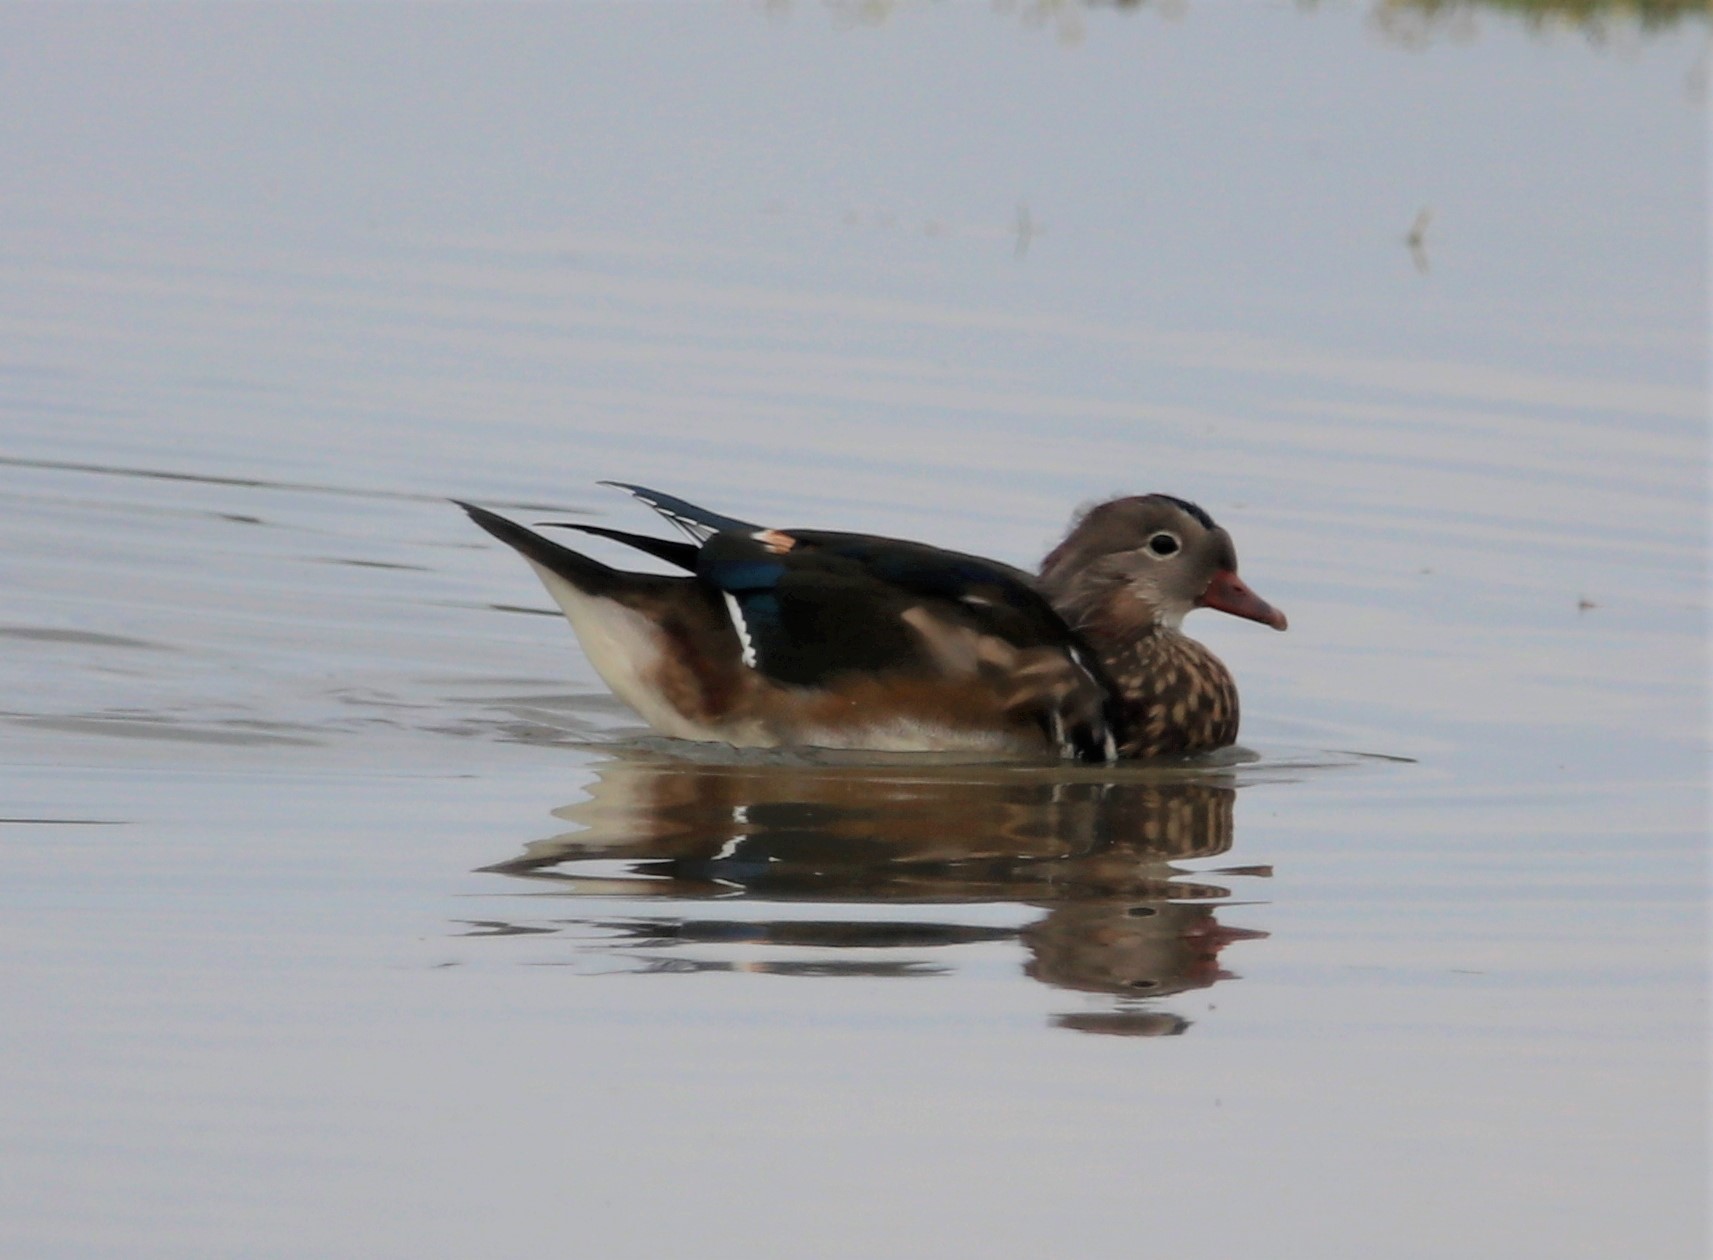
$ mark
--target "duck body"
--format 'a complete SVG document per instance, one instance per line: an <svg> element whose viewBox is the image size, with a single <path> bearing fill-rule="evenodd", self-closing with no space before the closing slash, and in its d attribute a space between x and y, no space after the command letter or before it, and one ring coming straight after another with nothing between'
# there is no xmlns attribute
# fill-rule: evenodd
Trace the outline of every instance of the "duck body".
<svg viewBox="0 0 1713 1260"><path fill-rule="evenodd" d="M803 746L884 751L950 750L1002 757L1058 756L1087 762L1198 751L1231 743L1237 732L1236 691L1218 658L1171 627L1114 615L1119 605L1081 592L1058 558L1077 531L1053 554L1039 579L1003 563L907 541L830 531L766 529L642 487L621 485L682 529L689 541L657 538L582 523L553 523L636 547L684 571L683 577L617 570L485 509L460 503L476 524L524 555L569 620L593 666L614 693L657 730L669 736L749 747ZM1283 618L1243 589L1255 608L1227 610L1282 626ZM1098 586L1109 594L1117 589L1104 571Z"/></svg>

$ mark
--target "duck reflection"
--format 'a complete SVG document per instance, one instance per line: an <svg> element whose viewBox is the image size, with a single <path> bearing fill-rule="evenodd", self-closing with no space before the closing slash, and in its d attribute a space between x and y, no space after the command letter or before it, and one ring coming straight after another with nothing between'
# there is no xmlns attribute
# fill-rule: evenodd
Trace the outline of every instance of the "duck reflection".
<svg viewBox="0 0 1713 1260"><path fill-rule="evenodd" d="M1026 973L1049 987L1109 998L1107 1007L1056 1016L1059 1027L1138 1036L1182 1032L1189 1021L1160 1008L1161 999L1231 978L1219 958L1228 943L1266 934L1220 924L1214 910L1231 892L1206 877L1265 875L1264 867L1189 873L1175 863L1223 854L1231 847L1235 788L1230 771L1147 768L1079 770L1056 767L692 762L633 750L601 766L586 800L553 812L579 829L529 844L519 856L484 869L543 882L591 907L624 899L626 913L468 925L476 936L569 932L624 969L669 972L728 970L822 976L906 977L947 973L955 968L953 947L1016 942L1027 950ZM727 905L726 913L697 912L714 901Z"/></svg>

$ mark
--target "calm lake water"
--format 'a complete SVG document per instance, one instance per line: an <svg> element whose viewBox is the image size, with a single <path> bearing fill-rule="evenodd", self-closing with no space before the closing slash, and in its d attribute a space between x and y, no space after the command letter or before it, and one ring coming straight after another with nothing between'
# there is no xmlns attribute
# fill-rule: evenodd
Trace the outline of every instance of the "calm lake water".
<svg viewBox="0 0 1713 1260"><path fill-rule="evenodd" d="M0 9L0 947L0 1252L12 1257L927 1256L1701 1257L1707 1242L1708 404L1706 22L1589 34L1469 11L1435 23L1353 7L814 6ZM650 737L607 695L529 571L444 501L654 527L601 477L646 483L760 521L914 536L1032 566L1080 502L1121 490L1196 498L1234 533L1248 582L1291 616L1288 635L1205 613L1188 624L1231 664L1245 696L1243 751L1202 765L1098 771L728 754Z"/></svg>

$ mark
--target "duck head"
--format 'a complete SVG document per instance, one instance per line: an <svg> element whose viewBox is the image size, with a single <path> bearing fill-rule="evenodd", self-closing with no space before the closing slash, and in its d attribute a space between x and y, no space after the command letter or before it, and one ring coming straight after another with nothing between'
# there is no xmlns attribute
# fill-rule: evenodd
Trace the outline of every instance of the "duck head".
<svg viewBox="0 0 1713 1260"><path fill-rule="evenodd" d="M1253 593L1237 576L1237 559L1230 535L1197 505L1168 495L1154 494L1113 499L1087 510L1042 564L1041 586L1048 599L1073 626L1098 638L1127 640L1162 631L1176 632L1185 616L1196 607L1209 607L1284 630L1287 624L1284 614Z"/></svg>

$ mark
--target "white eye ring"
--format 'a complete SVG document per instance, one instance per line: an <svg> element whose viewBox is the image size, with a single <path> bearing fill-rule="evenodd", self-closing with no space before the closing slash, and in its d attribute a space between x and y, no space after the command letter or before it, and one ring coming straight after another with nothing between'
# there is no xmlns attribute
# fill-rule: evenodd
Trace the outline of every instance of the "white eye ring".
<svg viewBox="0 0 1713 1260"><path fill-rule="evenodd" d="M1158 531L1149 537L1146 544L1146 551L1152 558L1161 559L1168 558L1178 553L1181 549L1181 540L1174 534L1168 531Z"/></svg>

